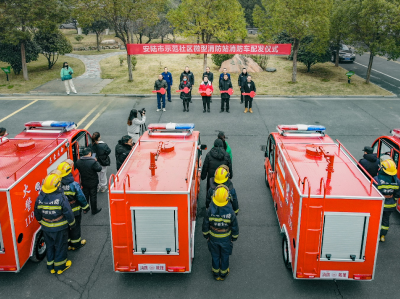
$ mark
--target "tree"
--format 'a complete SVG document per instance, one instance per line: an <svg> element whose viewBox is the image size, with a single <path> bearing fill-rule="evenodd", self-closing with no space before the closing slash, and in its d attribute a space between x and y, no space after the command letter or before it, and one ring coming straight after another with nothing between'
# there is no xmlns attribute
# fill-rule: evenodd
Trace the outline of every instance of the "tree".
<svg viewBox="0 0 400 299"><path fill-rule="evenodd" d="M69 9L66 0L49 0L45 1L39 0L2 0L0 3L0 41L17 45L19 45L21 56L21 63L24 79L29 80L27 68L27 61L26 57L27 47L26 45L31 41L33 32L39 28L41 29L54 30L58 24L69 18Z"/></svg>
<svg viewBox="0 0 400 299"><path fill-rule="evenodd" d="M41 49L41 53L45 56L48 61L48 69L51 69L58 59L60 54L63 55L67 53L71 53L73 49L71 42L70 42L58 29L52 32L48 32L44 30L39 30L35 35L34 40Z"/></svg>
<svg viewBox="0 0 400 299"><path fill-rule="evenodd" d="M120 0L116 1L112 0L101 0L101 4L104 16L104 17L112 26L115 31L117 37L123 42L125 46L130 43L134 43L133 25L134 21L145 16L145 25L150 26L158 22L158 10L163 6L164 0ZM129 81L133 81L132 70L131 55L127 54Z"/></svg>
<svg viewBox="0 0 400 299"><path fill-rule="evenodd" d="M330 61L331 56L331 52L328 43L325 43L325 51L323 52L318 51L320 52L313 51L313 40L314 40L312 36L307 36L301 40L300 46L298 52L298 61L301 62L306 65L307 69L307 72L311 72L310 71L311 66L317 63L323 63L329 61ZM292 54L291 56L288 58L292 58Z"/></svg>
<svg viewBox="0 0 400 299"><path fill-rule="evenodd" d="M254 27L253 17L253 13L256 6L258 6L258 8L261 4L261 0L239 0L240 3L244 10L245 17L247 26L252 28L253 27Z"/></svg>
<svg viewBox="0 0 400 299"><path fill-rule="evenodd" d="M177 9L171 10L168 14L168 18L176 30L186 37L192 36L201 38L202 43L208 44L213 37L225 42L232 42L238 37L245 38L247 34L243 9L237 0L226 0L222 1L204 0L183 0ZM204 72L207 65L207 54L204 54L203 66Z"/></svg>
<svg viewBox="0 0 400 299"><path fill-rule="evenodd" d="M100 44L102 40L101 34L108 28L109 28L109 24L106 20L102 19L99 19L94 21L88 26L83 28L83 32L85 35L89 34L89 32L93 31L96 35L96 40L97 50L100 51L101 51Z"/></svg>
<svg viewBox="0 0 400 299"><path fill-rule="evenodd" d="M349 1L348 5L349 17L351 21L349 31L349 39L353 42L357 53L361 54L365 52L370 52L366 79L366 83L370 83L370 76L374 57L377 55L387 55L388 59L397 59L400 55L400 45L398 32L400 31L400 0L360 0L358 1Z"/></svg>
<svg viewBox="0 0 400 299"><path fill-rule="evenodd" d="M10 64L13 70L14 74L19 75L22 69L21 50L21 45L19 44L16 45L7 43L0 43L0 61L2 61ZM33 41L29 40L24 42L25 50L25 59L26 63L37 60L39 56L40 50L39 46Z"/></svg>
<svg viewBox="0 0 400 299"><path fill-rule="evenodd" d="M255 14L253 14L256 25L259 29L259 32L264 40L271 40L272 36L277 34L285 30L293 40L292 50L293 54L293 61L292 82L296 83L297 67L297 59L300 41L307 36L313 36L314 40L314 47L315 51L320 53L324 51L325 42L329 39L330 12L332 7L332 0L261 0L266 11L264 18L268 18L268 22L260 20L260 11L258 8Z"/></svg>
<svg viewBox="0 0 400 299"><path fill-rule="evenodd" d="M339 52L341 44L348 38L349 32L349 25L351 22L348 12L349 6L351 0L334 0L333 7L331 12L330 27L330 38L332 49L336 50L335 65L337 68L339 65Z"/></svg>

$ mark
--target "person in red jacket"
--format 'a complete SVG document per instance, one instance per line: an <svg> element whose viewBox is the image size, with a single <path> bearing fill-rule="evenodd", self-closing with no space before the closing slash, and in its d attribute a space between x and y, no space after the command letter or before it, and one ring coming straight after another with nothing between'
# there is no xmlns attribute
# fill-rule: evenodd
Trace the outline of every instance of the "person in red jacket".
<svg viewBox="0 0 400 299"><path fill-rule="evenodd" d="M203 103L203 113L205 113L206 111L206 106L207 108L207 112L211 112L210 111L210 103L211 95L213 91L213 87L211 81L209 81L207 76L204 76L203 80L199 87L199 93L201 94ZM211 90L211 94L209 95L207 95L206 91L207 89Z"/></svg>

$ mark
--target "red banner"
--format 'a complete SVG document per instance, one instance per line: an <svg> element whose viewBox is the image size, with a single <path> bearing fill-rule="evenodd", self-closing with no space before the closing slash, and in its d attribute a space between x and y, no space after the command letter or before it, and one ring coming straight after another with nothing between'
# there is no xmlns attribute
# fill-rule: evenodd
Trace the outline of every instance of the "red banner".
<svg viewBox="0 0 400 299"><path fill-rule="evenodd" d="M283 55L290 55L291 51L291 44L271 44L267 45L263 44L127 44L127 51L129 55L148 54L206 54L204 53L213 54L246 54Z"/></svg>

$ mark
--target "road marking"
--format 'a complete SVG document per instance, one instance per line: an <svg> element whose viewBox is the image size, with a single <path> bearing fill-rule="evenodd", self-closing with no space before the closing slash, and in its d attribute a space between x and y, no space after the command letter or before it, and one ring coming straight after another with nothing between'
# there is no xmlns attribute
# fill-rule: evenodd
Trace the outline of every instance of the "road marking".
<svg viewBox="0 0 400 299"><path fill-rule="evenodd" d="M396 78L382 72L378 71L374 69L371 69L371 70L384 75L400 82L400 79ZM368 68L368 67L355 61L353 62L357 64L365 67Z"/></svg>
<svg viewBox="0 0 400 299"><path fill-rule="evenodd" d="M100 103L97 105L91 110L78 122L77 127L78 128L92 113L102 104Z"/></svg>
<svg viewBox="0 0 400 299"><path fill-rule="evenodd" d="M106 109L110 104L114 102L115 101L110 101L107 105L100 110L99 113L97 113L93 119L84 127L84 130L88 130L88 129L95 121Z"/></svg>
<svg viewBox="0 0 400 299"><path fill-rule="evenodd" d="M0 123L14 115L28 107L37 102L39 100L35 100L30 103L17 110L16 111L1 119L0 118Z"/></svg>

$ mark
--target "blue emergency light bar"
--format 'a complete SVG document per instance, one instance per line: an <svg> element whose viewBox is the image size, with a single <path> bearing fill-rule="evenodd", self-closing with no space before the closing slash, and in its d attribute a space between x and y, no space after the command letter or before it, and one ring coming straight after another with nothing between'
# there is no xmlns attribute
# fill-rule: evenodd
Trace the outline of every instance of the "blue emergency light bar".
<svg viewBox="0 0 400 299"><path fill-rule="evenodd" d="M58 128L63 129L66 131L68 131L75 128L76 127L74 122L70 121L30 121L32 122L25 123L25 127L28 128L33 128L31 127L38 128Z"/></svg>
<svg viewBox="0 0 400 299"><path fill-rule="evenodd" d="M315 125L303 125L299 124L297 125L278 125L277 128L280 131L324 131L326 130L325 126Z"/></svg>
<svg viewBox="0 0 400 299"><path fill-rule="evenodd" d="M155 129L164 130L193 130L195 127L194 123L161 123L157 124L149 124L148 127L149 130L157 130Z"/></svg>

